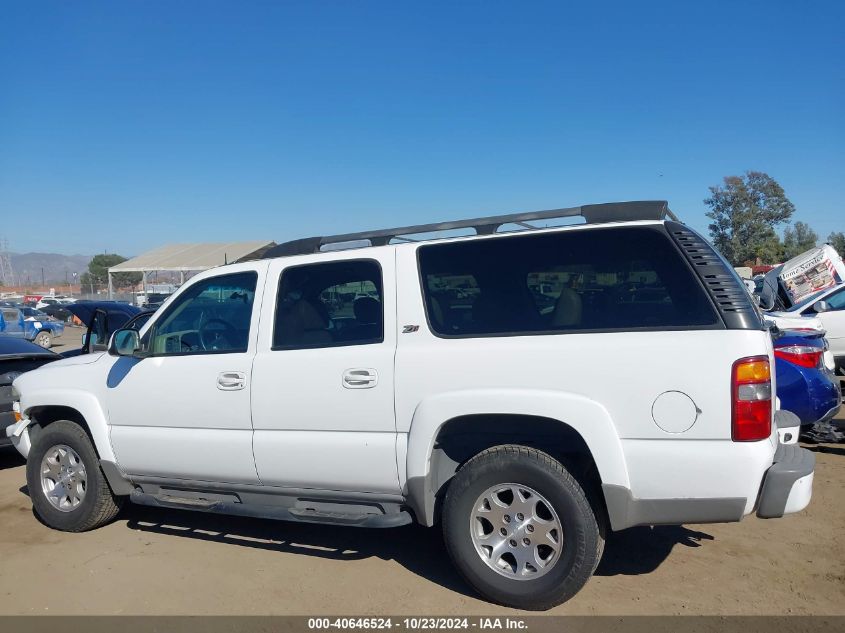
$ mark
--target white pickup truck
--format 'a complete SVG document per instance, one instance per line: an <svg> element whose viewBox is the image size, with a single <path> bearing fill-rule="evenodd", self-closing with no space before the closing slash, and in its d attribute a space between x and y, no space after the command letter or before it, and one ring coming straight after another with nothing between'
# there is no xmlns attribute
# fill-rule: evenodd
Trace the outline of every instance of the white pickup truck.
<svg viewBox="0 0 845 633"><path fill-rule="evenodd" d="M798 446L778 444L772 342L738 277L703 238L678 221L663 201L596 205L295 241L279 245L263 259L224 266L196 275L140 330L118 330L107 352L54 362L15 380L17 422L5 431L27 460L27 482L35 510L47 525L70 531L90 530L116 517L123 501L222 513L371 527L440 524L454 565L489 600L519 608L546 609L570 598L588 581L600 560L606 531L641 525L738 521L753 512L766 519L801 510L811 501L814 455ZM587 224L539 229L536 224L580 214Z"/></svg>

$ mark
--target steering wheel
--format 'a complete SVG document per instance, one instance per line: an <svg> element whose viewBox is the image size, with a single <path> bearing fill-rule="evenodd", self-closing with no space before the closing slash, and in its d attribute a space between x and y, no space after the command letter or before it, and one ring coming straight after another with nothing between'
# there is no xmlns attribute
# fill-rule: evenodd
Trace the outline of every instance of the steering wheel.
<svg viewBox="0 0 845 633"><path fill-rule="evenodd" d="M207 351L213 351L234 348L237 337L237 333L234 327L229 323L219 318L212 318L205 322L198 331L198 336L201 347ZM214 328L209 328L213 324L222 325L222 329Z"/></svg>

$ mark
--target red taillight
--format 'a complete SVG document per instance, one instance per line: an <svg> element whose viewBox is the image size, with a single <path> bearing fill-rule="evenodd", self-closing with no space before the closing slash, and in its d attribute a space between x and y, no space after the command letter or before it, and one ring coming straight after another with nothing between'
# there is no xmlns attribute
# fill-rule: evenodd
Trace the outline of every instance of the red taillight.
<svg viewBox="0 0 845 633"><path fill-rule="evenodd" d="M769 359L764 355L740 359L733 364L731 385L732 397L732 441L756 441L768 438L771 432L772 413L771 373Z"/></svg>
<svg viewBox="0 0 845 633"><path fill-rule="evenodd" d="M779 347L774 350L775 356L799 366L809 368L819 367L824 351L816 347L797 345L788 345L790 346Z"/></svg>

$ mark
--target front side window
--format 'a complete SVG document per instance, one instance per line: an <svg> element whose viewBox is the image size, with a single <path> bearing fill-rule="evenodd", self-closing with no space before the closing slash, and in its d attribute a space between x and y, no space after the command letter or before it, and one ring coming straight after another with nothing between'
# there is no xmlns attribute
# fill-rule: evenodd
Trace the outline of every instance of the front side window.
<svg viewBox="0 0 845 633"><path fill-rule="evenodd" d="M827 290L822 290L809 296L788 310L789 312L800 311L803 316L816 316L817 314L814 305L817 301L825 301L828 305L828 311L835 311L845 309L845 291L833 292L825 297L823 296Z"/></svg>
<svg viewBox="0 0 845 633"><path fill-rule="evenodd" d="M379 264L372 260L351 260L297 266L285 269L281 275L277 297L273 344L273 350L330 347L379 343L384 341L382 276Z"/></svg>
<svg viewBox="0 0 845 633"><path fill-rule="evenodd" d="M845 309L845 290L840 290L840 291L833 293L827 297L826 302L830 311L839 311Z"/></svg>
<svg viewBox="0 0 845 633"><path fill-rule="evenodd" d="M563 331L594 331L702 327L718 327L719 321L712 305L695 277L666 235L651 226L528 235L424 246L419 249L419 261L429 321L433 332L442 336L514 335Z"/></svg>
<svg viewBox="0 0 845 633"><path fill-rule="evenodd" d="M173 355L246 352L248 347L249 333L257 279L257 274L251 271L209 278L198 282L189 287L168 307L166 312L154 325L149 334L149 349L153 355Z"/></svg>

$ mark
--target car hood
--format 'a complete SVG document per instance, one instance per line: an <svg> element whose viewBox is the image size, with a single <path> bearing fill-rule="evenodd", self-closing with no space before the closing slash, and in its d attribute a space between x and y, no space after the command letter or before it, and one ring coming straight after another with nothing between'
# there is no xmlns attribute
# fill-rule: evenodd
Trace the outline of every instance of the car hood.
<svg viewBox="0 0 845 633"><path fill-rule="evenodd" d="M62 367L78 365L84 365L91 364L98 361L106 352L94 352L96 353L85 354L69 357L65 357L49 364L49 368L58 367Z"/></svg>
<svg viewBox="0 0 845 633"><path fill-rule="evenodd" d="M0 338L0 358L46 357L53 358L57 356L55 353L40 347L29 341L19 338L5 336Z"/></svg>
<svg viewBox="0 0 845 633"><path fill-rule="evenodd" d="M118 313L130 318L142 310L135 306L113 302L93 301L87 301L61 305L60 307L67 310L86 324L90 323L95 311L99 309L109 313Z"/></svg>

